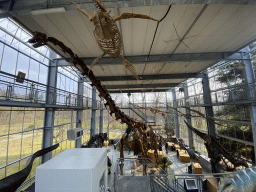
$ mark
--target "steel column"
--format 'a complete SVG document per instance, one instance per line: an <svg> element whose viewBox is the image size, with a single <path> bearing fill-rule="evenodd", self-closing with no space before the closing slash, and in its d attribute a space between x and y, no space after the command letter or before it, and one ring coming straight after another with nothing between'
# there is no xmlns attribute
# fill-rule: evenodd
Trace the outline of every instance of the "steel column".
<svg viewBox="0 0 256 192"><path fill-rule="evenodd" d="M103 97L101 97L100 104L100 116L99 129L99 133L103 133L103 117L104 119L103 114L103 101L104 101Z"/></svg>
<svg viewBox="0 0 256 192"><path fill-rule="evenodd" d="M188 103L189 98L188 91L187 83L186 81L183 85L184 90L185 104L186 108L189 108L189 101ZM187 128L188 130L189 146L191 148L193 144L193 134L191 129ZM186 120L189 125L192 125L191 120L191 114L189 109L186 109Z"/></svg>
<svg viewBox="0 0 256 192"><path fill-rule="evenodd" d="M207 105L205 108L206 116L210 117L214 117L213 109L211 105L212 103L210 91L209 80L207 72L206 71L203 75L202 81L203 89L203 96L204 104L208 104ZM208 134L212 136L216 137L215 124L208 121L207 122Z"/></svg>
<svg viewBox="0 0 256 192"><path fill-rule="evenodd" d="M255 82L254 74L253 72L251 60L247 58L250 58L249 50L249 46L248 46L241 50L242 51L241 53L245 59L243 61L245 65L246 81L247 79L248 87L248 91L249 91L248 95L250 95L252 102L250 106L250 113L253 136L254 148L255 160L256 158L256 99Z"/></svg>
<svg viewBox="0 0 256 192"><path fill-rule="evenodd" d="M175 127L176 137L178 138L180 137L179 124L178 117L177 106L176 95L175 88L173 88L172 91L173 100L174 114L174 121Z"/></svg>
<svg viewBox="0 0 256 192"><path fill-rule="evenodd" d="M48 111L45 111L44 120L43 137L42 144L42 149L52 146L53 142L54 119L55 111L54 113L53 108L44 108ZM54 60L49 62L48 73L47 89L46 104L55 104L56 100L56 94L57 74L57 70L58 70L55 64L56 60L55 62ZM50 152L42 156L42 164L49 160L52 156L52 152ZM57 54L54 52L50 50L50 58L53 59L57 57Z"/></svg>
<svg viewBox="0 0 256 192"><path fill-rule="evenodd" d="M94 136L96 132L96 111L97 107L96 94L96 87L93 87L92 90L92 109L91 120L91 124L90 137Z"/></svg>
<svg viewBox="0 0 256 192"><path fill-rule="evenodd" d="M82 107L83 105L83 89L84 83L83 78L79 78L78 83L78 91L77 106ZM82 128L81 124L82 120L82 110L77 110L77 114L76 125L77 128ZM76 148L80 148L81 146L81 138L80 138L76 140Z"/></svg>
<svg viewBox="0 0 256 192"><path fill-rule="evenodd" d="M167 110L166 119L166 129L169 130L170 130L169 123L169 110L168 105L167 92L165 92L166 100L166 112Z"/></svg>

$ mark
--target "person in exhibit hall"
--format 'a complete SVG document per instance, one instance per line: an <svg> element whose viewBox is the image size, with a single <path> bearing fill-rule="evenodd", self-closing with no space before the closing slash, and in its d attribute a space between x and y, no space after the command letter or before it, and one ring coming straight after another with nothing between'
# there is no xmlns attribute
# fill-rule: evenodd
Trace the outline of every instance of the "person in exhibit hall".
<svg viewBox="0 0 256 192"><path fill-rule="evenodd" d="M166 141L165 146L166 154L168 154L168 143Z"/></svg>

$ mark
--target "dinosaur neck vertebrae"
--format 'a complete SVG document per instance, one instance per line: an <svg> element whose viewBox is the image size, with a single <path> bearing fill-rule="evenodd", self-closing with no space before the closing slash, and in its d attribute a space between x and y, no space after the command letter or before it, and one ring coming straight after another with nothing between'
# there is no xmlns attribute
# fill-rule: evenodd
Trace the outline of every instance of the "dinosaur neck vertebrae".
<svg viewBox="0 0 256 192"><path fill-rule="evenodd" d="M70 48L66 46L60 41L53 37L47 37L45 33L35 32L34 36L29 41L29 43L33 43L35 48L47 44L45 43L50 42L57 46L59 46L64 53L68 54L72 58L72 62L78 69L82 70L82 74L87 76L91 81L91 86L95 86L99 93L99 96L104 98L106 100L105 107L109 108L110 113L111 117L114 114L116 120L126 124L127 128L121 140L121 144L120 157L124 158L122 146L126 145L129 149L130 148L127 141L128 137L132 130L134 135L133 140L133 144L135 144L133 148L139 147L143 158L148 158L147 153L148 149L154 149L155 151L154 153L157 160L157 138L155 134L150 127L146 124L142 122L129 117L123 112L119 108L112 99L110 95L106 89L102 87L101 83L95 76L92 70L90 70L85 64L82 59L81 59L75 54L73 52Z"/></svg>

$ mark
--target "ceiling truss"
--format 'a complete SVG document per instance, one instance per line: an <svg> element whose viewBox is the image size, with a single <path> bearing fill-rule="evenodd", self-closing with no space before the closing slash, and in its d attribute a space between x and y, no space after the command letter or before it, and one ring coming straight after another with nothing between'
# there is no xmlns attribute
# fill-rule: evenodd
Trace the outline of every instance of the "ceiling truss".
<svg viewBox="0 0 256 192"><path fill-rule="evenodd" d="M15 1L11 0L1 0L0 3L1 8L0 9L0 16L1 18L5 17L30 15L31 11L44 9L51 8L55 8L64 7L67 11L76 9L74 5L71 4L69 0L57 0L53 1L45 0L32 1L24 0ZM103 1L104 5L108 8L136 7L146 6L167 5L190 4L216 4L249 5L255 5L256 1L252 0L229 0L225 1L221 0L181 0L183 1L175 0L177 1L169 0L161 1L157 0L145 1L129 0L131 1ZM74 0L74 2L78 3L85 9L95 9L95 3L92 1L88 1L82 0L80 1Z"/></svg>
<svg viewBox="0 0 256 192"><path fill-rule="evenodd" d="M150 88L154 88L169 87L169 88L177 86L180 83L165 83L161 84L143 84L127 85L103 85L105 88L109 90L114 89L127 89L134 88L132 89L139 88L145 89Z"/></svg>
<svg viewBox="0 0 256 192"><path fill-rule="evenodd" d="M131 62L133 64L149 63L164 62L180 61L183 62L202 61L217 60L241 60L243 59L241 53L237 52L238 53L224 52L212 52L208 53L191 53L175 54L169 55L171 54L164 54L154 55L146 56L148 55L132 56L126 56L125 58ZM97 63L97 65L122 65L122 61L119 57L114 59L113 59L109 57L102 57ZM68 66L72 65L71 60L67 59L67 61L64 59L57 59L58 66ZM84 63L88 66L90 66L93 61L95 60L95 57L90 57L86 58L83 58Z"/></svg>

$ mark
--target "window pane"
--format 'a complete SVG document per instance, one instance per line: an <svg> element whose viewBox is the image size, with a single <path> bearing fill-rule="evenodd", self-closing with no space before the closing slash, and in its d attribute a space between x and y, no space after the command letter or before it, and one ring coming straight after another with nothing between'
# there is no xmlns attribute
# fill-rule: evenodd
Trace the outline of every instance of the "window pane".
<svg viewBox="0 0 256 192"><path fill-rule="evenodd" d="M0 123L1 127L0 131L0 135L7 134L8 134L9 124L10 115L10 111L0 111ZM10 107L0 107L1 110L6 110L10 109Z"/></svg>
<svg viewBox="0 0 256 192"><path fill-rule="evenodd" d="M22 125L23 127L22 123L23 124L22 122L24 114L24 112L20 111L12 111L11 114L10 132L10 133L14 133L22 131ZM15 108L15 110L24 110L21 108Z"/></svg>
<svg viewBox="0 0 256 192"><path fill-rule="evenodd" d="M11 44L11 43L13 39L13 37L7 34L5 36L5 43L10 44Z"/></svg>
<svg viewBox="0 0 256 192"><path fill-rule="evenodd" d="M16 135L11 135L9 136L8 153L8 163L10 163L18 159L20 159L21 142L21 138L22 134L14 134Z"/></svg>
<svg viewBox="0 0 256 192"><path fill-rule="evenodd" d="M0 137L0 144L1 142L0 149L0 167L6 165L6 161L7 149L7 143L8 137L6 136L2 136L4 137Z"/></svg>
<svg viewBox="0 0 256 192"><path fill-rule="evenodd" d="M66 89L64 90L68 91L71 91L71 80L67 77L65 77L66 81Z"/></svg>
<svg viewBox="0 0 256 192"><path fill-rule="evenodd" d="M11 45L13 47L17 49L19 48L19 46L20 42L16 39L13 39Z"/></svg>
<svg viewBox="0 0 256 192"><path fill-rule="evenodd" d="M34 153L42 149L42 136L43 130L35 130L34 133L33 148L33 153Z"/></svg>
<svg viewBox="0 0 256 192"><path fill-rule="evenodd" d="M2 28L7 29L7 27L9 20L6 18L2 19L0 19L0 23L1 27L4 27Z"/></svg>
<svg viewBox="0 0 256 192"><path fill-rule="evenodd" d="M35 118L36 116L35 121L36 123L35 128L39 128L43 127L44 121L44 113L46 112L42 111L36 111L36 115Z"/></svg>
<svg viewBox="0 0 256 192"><path fill-rule="evenodd" d="M23 130L27 131L30 130L34 129L35 126L34 123L35 112L33 111L27 111L25 112L24 123ZM31 109L33 108L29 108L27 109Z"/></svg>
<svg viewBox="0 0 256 192"><path fill-rule="evenodd" d="M13 23L10 21L9 22L7 30L14 35L15 35L16 31L18 30L18 26Z"/></svg>
<svg viewBox="0 0 256 192"><path fill-rule="evenodd" d="M21 157L24 157L28 155L32 154L32 141L33 135L32 137L33 132L31 131L29 132L25 132L23 135L22 146L22 150Z"/></svg>
<svg viewBox="0 0 256 192"><path fill-rule="evenodd" d="M39 63L32 59L30 61L29 75L29 79L37 82L38 81L39 69Z"/></svg>
<svg viewBox="0 0 256 192"><path fill-rule="evenodd" d="M18 172L19 170L19 162L16 163L11 165L6 168L7 171L6 176L8 176Z"/></svg>
<svg viewBox="0 0 256 192"><path fill-rule="evenodd" d="M23 29L19 28L18 31L17 31L15 36L19 38L20 39L21 38L21 34L22 30Z"/></svg>
<svg viewBox="0 0 256 192"><path fill-rule="evenodd" d="M25 31L22 31L21 34L21 40L26 41L24 42L29 41L27 40L31 38L30 34L29 36Z"/></svg>
<svg viewBox="0 0 256 192"><path fill-rule="evenodd" d="M17 51L14 50L7 46L5 46L4 51L3 59L2 60L1 71L2 71L15 75L16 64L17 60Z"/></svg>
<svg viewBox="0 0 256 192"><path fill-rule="evenodd" d="M20 43L19 50L29 55L30 55L30 48L22 43Z"/></svg>
<svg viewBox="0 0 256 192"><path fill-rule="evenodd" d="M36 60L40 60L40 54L35 51L32 49L31 50L31 55L30 53L31 57L32 57L36 59Z"/></svg>
<svg viewBox="0 0 256 192"><path fill-rule="evenodd" d="M5 176L5 168L1 169L0 170L0 180L4 178Z"/></svg>
<svg viewBox="0 0 256 192"><path fill-rule="evenodd" d="M49 68L41 64L40 66L39 81L40 83L47 84L48 69Z"/></svg>
<svg viewBox="0 0 256 192"><path fill-rule="evenodd" d="M29 62L29 58L23 54L19 53L18 58L17 66L17 70L16 75L18 74L18 71L20 71L26 74L25 78L29 77L28 76Z"/></svg>

